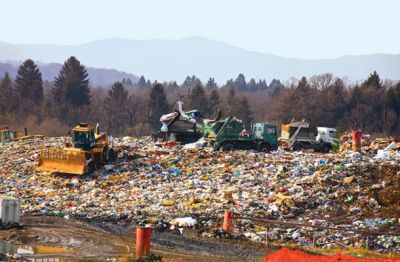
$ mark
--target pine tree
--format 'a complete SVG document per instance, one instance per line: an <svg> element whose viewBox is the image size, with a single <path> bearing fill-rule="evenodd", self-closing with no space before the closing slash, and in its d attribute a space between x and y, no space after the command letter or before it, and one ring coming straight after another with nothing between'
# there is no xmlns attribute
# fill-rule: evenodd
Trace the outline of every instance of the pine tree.
<svg viewBox="0 0 400 262"><path fill-rule="evenodd" d="M268 86L265 79L262 80L261 78L256 85L256 89L259 90L263 90L268 88Z"/></svg>
<svg viewBox="0 0 400 262"><path fill-rule="evenodd" d="M202 85L198 83L193 88L189 94L188 101L189 99L189 106L190 110L194 110L197 109L202 115L207 116L209 115L209 106L207 97L205 93L205 91Z"/></svg>
<svg viewBox="0 0 400 262"><path fill-rule="evenodd" d="M219 94L218 89L213 89L210 94L209 101L209 109L210 117L212 117L216 116L218 110L220 106L221 100L219 96Z"/></svg>
<svg viewBox="0 0 400 262"><path fill-rule="evenodd" d="M374 72L370 74L369 78L364 82L362 86L365 87L374 87L378 89L382 88L382 82L377 72L375 70Z"/></svg>
<svg viewBox="0 0 400 262"><path fill-rule="evenodd" d="M281 84L280 80L274 79L270 82L270 83L268 87L272 95L276 95L277 94L283 89L284 89L284 85L282 84Z"/></svg>
<svg viewBox="0 0 400 262"><path fill-rule="evenodd" d="M237 78L235 80L233 84L234 84L234 88L237 90L246 90L246 80L244 75L243 74L239 74Z"/></svg>
<svg viewBox="0 0 400 262"><path fill-rule="evenodd" d="M252 91L256 91L258 88L257 84L254 78L251 78L247 85L247 90Z"/></svg>
<svg viewBox="0 0 400 262"><path fill-rule="evenodd" d="M84 65L81 65L80 61L73 56L71 56L64 64L55 80L53 91L54 98L56 103L66 102L65 103L80 107L81 106L85 106L90 104L90 89L89 85L88 74Z"/></svg>
<svg viewBox="0 0 400 262"><path fill-rule="evenodd" d="M14 99L12 98L14 97L13 90L12 81L8 73L9 72L6 72L0 84L0 115L11 113L11 111L14 105L13 104Z"/></svg>
<svg viewBox="0 0 400 262"><path fill-rule="evenodd" d="M173 90L177 90L179 87L176 81L172 81L174 82L170 82L168 85L168 89Z"/></svg>
<svg viewBox="0 0 400 262"><path fill-rule="evenodd" d="M16 78L16 84L15 88L16 94L20 100L20 102L25 104L28 108L33 105L37 105L41 103L43 99L43 86L42 75L37 66L31 59L26 59L23 63L18 70L18 74Z"/></svg>
<svg viewBox="0 0 400 262"><path fill-rule="evenodd" d="M217 89L216 88L218 87L216 83L214 78L210 77L206 84L206 86L205 86L207 90Z"/></svg>
<svg viewBox="0 0 400 262"><path fill-rule="evenodd" d="M236 117L237 117L242 120L244 124L246 129L250 129L251 125L251 123L254 119L253 117L253 113L251 109L247 98L243 96L239 100L238 106L236 112Z"/></svg>
<svg viewBox="0 0 400 262"><path fill-rule="evenodd" d="M157 130L161 127L160 118L163 114L169 113L170 107L166 94L165 90L162 84L155 84L152 88L150 92L149 106L149 112L148 121L153 130Z"/></svg>
<svg viewBox="0 0 400 262"><path fill-rule="evenodd" d="M113 85L109 91L108 90L107 96L104 100L105 113L106 115L108 126L108 130L114 131L117 134L121 134L123 131L128 121L128 93L125 88L120 82L113 83Z"/></svg>
<svg viewBox="0 0 400 262"><path fill-rule="evenodd" d="M145 87L148 88L150 88L152 85L150 80L147 80Z"/></svg>
<svg viewBox="0 0 400 262"><path fill-rule="evenodd" d="M141 88L145 88L146 86L146 80L143 75L139 78L139 80L137 84L138 87Z"/></svg>
<svg viewBox="0 0 400 262"><path fill-rule="evenodd" d="M201 80L194 75L190 76L192 77L188 76L187 76L182 85L182 87L191 88L199 84L201 84Z"/></svg>

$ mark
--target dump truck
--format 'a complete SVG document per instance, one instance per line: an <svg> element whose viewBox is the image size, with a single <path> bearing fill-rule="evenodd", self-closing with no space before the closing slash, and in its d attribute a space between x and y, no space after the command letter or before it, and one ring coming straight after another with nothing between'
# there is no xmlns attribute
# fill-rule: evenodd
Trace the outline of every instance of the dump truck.
<svg viewBox="0 0 400 262"><path fill-rule="evenodd" d="M66 143L65 148L52 148L44 147L40 149L39 163L37 169L41 171L47 171L53 173L61 173L81 175L93 173L97 167L114 161L116 157L115 153L110 144L109 138L106 132L100 132L98 124L95 128L85 123L81 123L72 129L71 135L72 143Z"/></svg>
<svg viewBox="0 0 400 262"><path fill-rule="evenodd" d="M245 150L255 150L268 153L272 150L276 150L278 148L277 129L276 125L268 123L251 123L251 131L246 131L242 121L234 117L230 116L223 120L213 122L209 129L209 137L215 137L214 150L232 151L236 149Z"/></svg>
<svg viewBox="0 0 400 262"><path fill-rule="evenodd" d="M316 152L321 152L326 153L330 152L333 147L337 146L339 141L336 137L336 129L327 127L313 127L307 122L303 119L302 121L296 122L293 120L289 123L282 125L281 130L281 136L279 139L281 146L286 149L297 151L304 149L312 149Z"/></svg>
<svg viewBox="0 0 400 262"><path fill-rule="evenodd" d="M184 144L191 143L196 141L201 138L204 134L203 126L205 121L212 122L218 121L221 115L219 110L217 118L212 120L208 119L204 119L201 114L198 110L183 111L183 102L179 100L176 104L176 108L175 112L174 112L161 116L160 121L162 125L160 132L158 134L159 137L163 137L165 140L182 142L180 143Z"/></svg>

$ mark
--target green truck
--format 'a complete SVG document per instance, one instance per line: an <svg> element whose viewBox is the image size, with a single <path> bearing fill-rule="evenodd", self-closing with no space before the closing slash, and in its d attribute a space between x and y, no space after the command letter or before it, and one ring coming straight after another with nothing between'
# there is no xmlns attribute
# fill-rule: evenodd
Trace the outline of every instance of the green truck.
<svg viewBox="0 0 400 262"><path fill-rule="evenodd" d="M231 151L236 149L245 150L257 150L261 152L269 152L278 148L277 128L276 125L265 123L252 123L250 132L246 131L242 121L233 117L229 117L224 120L216 121L211 124L204 124L204 136L215 137L214 150L220 150L221 148L225 151Z"/></svg>

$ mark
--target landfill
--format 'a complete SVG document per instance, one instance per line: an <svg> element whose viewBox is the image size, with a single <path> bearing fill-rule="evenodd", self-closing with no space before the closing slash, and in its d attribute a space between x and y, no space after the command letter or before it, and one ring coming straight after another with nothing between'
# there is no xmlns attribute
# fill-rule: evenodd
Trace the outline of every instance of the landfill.
<svg viewBox="0 0 400 262"><path fill-rule="evenodd" d="M77 176L54 174L36 171L39 150L41 146L62 147L69 138L43 138L0 144L0 194L21 199L21 215L73 217L89 220L101 220L118 223L163 225L169 230L195 228L204 237L227 237L220 230L224 211L232 210L242 218L236 221L234 235L241 235L253 241L266 242L293 243L304 246L311 245L328 248L336 246L364 246L380 252L400 251L400 167L400 144L393 139L373 139L364 135L362 152L352 152L350 136L342 136L342 147L335 153L294 152L279 149L270 153L247 151L219 152L212 149L205 140L186 145L167 145L161 142L154 142L148 137L141 138L125 137L112 139L113 148L118 155L116 163L106 165L89 175ZM293 226L277 224L264 225L252 219L259 218L293 223Z"/></svg>

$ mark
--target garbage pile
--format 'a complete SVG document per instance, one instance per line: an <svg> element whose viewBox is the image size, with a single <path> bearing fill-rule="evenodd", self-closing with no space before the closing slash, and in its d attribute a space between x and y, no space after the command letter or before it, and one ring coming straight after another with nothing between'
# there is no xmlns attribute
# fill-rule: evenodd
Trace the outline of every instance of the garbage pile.
<svg viewBox="0 0 400 262"><path fill-rule="evenodd" d="M204 146L205 141L184 146L178 145L169 147L146 138L113 138L113 146L118 155L117 162L98 170L92 175L76 176L51 174L35 171L39 148L44 145L62 147L66 138L47 138L8 143L0 146L0 194L21 198L22 214L26 215L74 217L122 223L170 223L173 227L194 226L203 236L220 237L221 215L226 210L233 210L241 216L319 225L323 227L333 227L388 232L399 232L400 226L400 170L397 144L387 149L389 157L381 158L369 151L362 154L341 149L339 153L326 154L306 152L291 152L280 150L268 154L248 151L216 152L210 147ZM284 227L277 225L264 228L252 220L237 220L237 232L255 241L265 241L265 235L271 240L308 245L312 243L325 247L340 245L364 245L366 240L365 234L303 227ZM376 250L385 251L400 250L400 238L396 236L375 235L371 234L368 245Z"/></svg>

